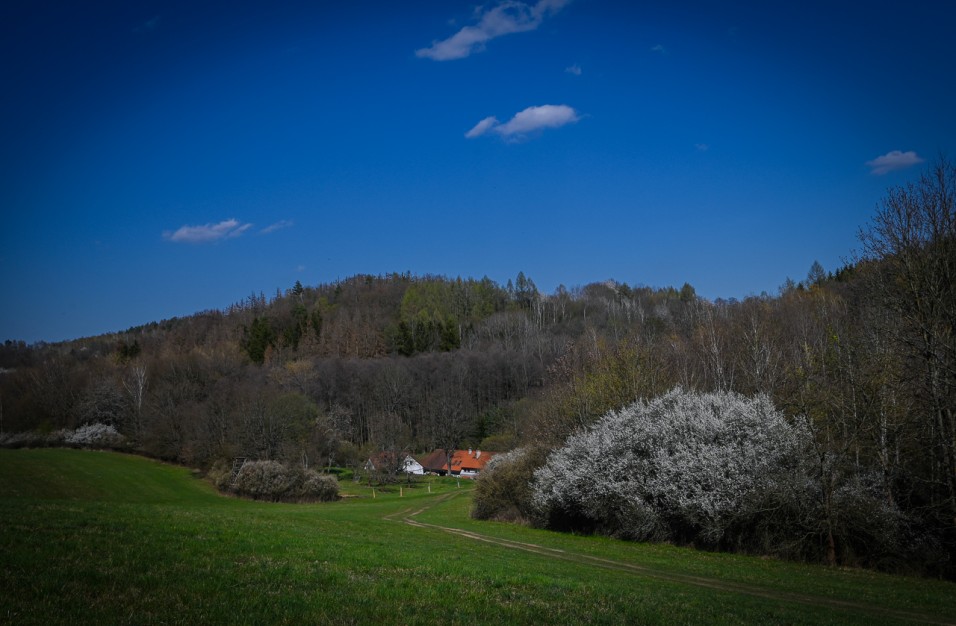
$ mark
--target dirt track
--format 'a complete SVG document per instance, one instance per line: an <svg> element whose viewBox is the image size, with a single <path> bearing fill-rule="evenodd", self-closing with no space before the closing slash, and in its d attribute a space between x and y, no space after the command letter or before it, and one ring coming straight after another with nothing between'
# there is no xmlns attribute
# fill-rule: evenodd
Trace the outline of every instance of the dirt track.
<svg viewBox="0 0 956 626"><path fill-rule="evenodd" d="M672 572L651 567L552 548L544 546L494 537L471 531L422 522L413 518L425 511L459 494L452 493L443 495L417 510L407 509L393 513L384 518L394 521L399 521L417 528L436 530L514 550L519 550L583 565L631 573L635 575L725 592L749 595L773 600L828 608L844 612L890 618L929 624L956 624L956 622L943 620L939 616L916 611L882 608L866 604L814 595L780 591L749 584L727 581L716 578Z"/></svg>

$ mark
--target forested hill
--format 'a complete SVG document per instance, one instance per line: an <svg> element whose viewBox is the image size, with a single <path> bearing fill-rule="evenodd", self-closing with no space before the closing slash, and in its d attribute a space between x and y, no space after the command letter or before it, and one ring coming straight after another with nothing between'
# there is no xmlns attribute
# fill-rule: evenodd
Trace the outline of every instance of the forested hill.
<svg viewBox="0 0 956 626"><path fill-rule="evenodd" d="M152 323L113 334L33 347L8 341L1 349L5 431L73 427L92 422L111 423L151 454L202 466L232 454L256 457L310 456L320 462L338 450L339 462L360 446L424 450L444 445L483 445L490 449L507 449L532 432L557 438L568 427L552 425L556 401L572 423L584 423L616 404L678 384L690 387L732 387L747 392L772 389L782 369L782 355L767 353L764 366L754 362L762 346L787 333L779 326L784 311L836 290L817 266L804 284L786 286L783 295L751 298L741 302L707 302L697 297L692 287L653 289L608 281L543 295L524 273L502 286L495 281L400 274L356 277L312 287L297 284L269 298L255 294L225 309ZM754 323L743 337L735 338L733 327ZM547 405L547 427L538 416ZM319 416L323 428L307 427ZM595 389L580 388L578 377ZM615 380L597 380L601 372Z"/></svg>
<svg viewBox="0 0 956 626"><path fill-rule="evenodd" d="M221 457L307 458L316 463L356 463L371 449L422 451L440 447L474 446L503 451L527 440L560 442L568 431L636 398L657 395L674 386L770 393L781 405L799 410L811 345L822 355L834 348L831 332L845 333L847 342L861 331L857 310L867 298L848 280L856 271L848 267L829 276L815 263L805 281L785 284L779 295L712 303L697 297L692 287L653 289L608 281L544 295L524 273L502 286L495 281L401 274L362 276L312 287L297 284L269 298L255 294L228 308L149 324L118 333L57 344L29 346L7 342L1 355L5 431L70 428L89 423L110 423L148 454L206 467Z"/></svg>
<svg viewBox="0 0 956 626"><path fill-rule="evenodd" d="M587 343L589 356L647 337L687 327L696 311L711 306L697 299L690 285L677 289L634 288L610 281L547 295L540 293L532 280L521 273L504 287L493 281L403 274L360 276L310 288L297 284L269 298L254 294L223 311L208 311L133 328L124 332L56 344L5 343L0 354L6 431L64 428L92 422L111 423L150 453L203 466L222 456L280 457L305 453L318 461L338 452L338 461L348 461L358 447L426 449L448 444L508 448L520 439L531 408L564 376L577 345ZM319 417L322 428L304 427Z"/></svg>

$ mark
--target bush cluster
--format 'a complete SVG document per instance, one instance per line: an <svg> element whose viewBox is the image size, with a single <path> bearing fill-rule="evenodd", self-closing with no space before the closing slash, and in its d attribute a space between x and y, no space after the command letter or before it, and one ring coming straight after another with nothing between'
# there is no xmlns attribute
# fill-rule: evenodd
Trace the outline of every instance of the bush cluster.
<svg viewBox="0 0 956 626"><path fill-rule="evenodd" d="M668 541L710 549L726 549L811 559L821 558L834 540L840 544L844 562L860 562L852 553L872 555L870 564L879 565L872 557L901 554L901 533L906 532L904 518L884 496L880 485L873 481L845 480L835 490L815 464L813 438L802 422L790 423L765 395L749 398L733 393L698 393L676 389L649 402L638 402L611 413L569 437L562 447L552 450L519 450L497 458L478 480L472 515L484 519L523 520L554 529L601 533L633 540Z"/></svg>
<svg viewBox="0 0 956 626"><path fill-rule="evenodd" d="M127 439L111 425L99 423L90 423L74 429L63 429L46 433L39 431L32 431L0 434L0 447L11 448L46 447L56 447L60 446L117 449L123 449L127 444Z"/></svg>
<svg viewBox="0 0 956 626"><path fill-rule="evenodd" d="M589 428L571 436L533 476L533 502L551 526L594 530L636 540L693 542L714 547L726 542L729 529L748 525L747 519L759 514L769 498L794 491L793 481L805 434L790 425L765 396L748 399L733 393L701 394L677 389L647 403L637 402L617 412L611 412Z"/></svg>
<svg viewBox="0 0 956 626"><path fill-rule="evenodd" d="M246 461L234 477L227 463L218 463L207 473L207 477L221 490L241 496L259 500L291 502L303 502L330 501L338 499L338 481L333 477L296 465L289 466L276 461Z"/></svg>

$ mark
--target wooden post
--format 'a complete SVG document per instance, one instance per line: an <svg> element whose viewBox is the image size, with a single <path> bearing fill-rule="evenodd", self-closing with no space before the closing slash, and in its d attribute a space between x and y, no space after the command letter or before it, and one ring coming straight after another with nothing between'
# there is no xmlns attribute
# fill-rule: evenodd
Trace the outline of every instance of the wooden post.
<svg viewBox="0 0 956 626"><path fill-rule="evenodd" d="M376 497L375 490L376 489L372 488L372 495L374 499Z"/></svg>
<svg viewBox="0 0 956 626"><path fill-rule="evenodd" d="M400 497L403 497L403 487L400 487Z"/></svg>

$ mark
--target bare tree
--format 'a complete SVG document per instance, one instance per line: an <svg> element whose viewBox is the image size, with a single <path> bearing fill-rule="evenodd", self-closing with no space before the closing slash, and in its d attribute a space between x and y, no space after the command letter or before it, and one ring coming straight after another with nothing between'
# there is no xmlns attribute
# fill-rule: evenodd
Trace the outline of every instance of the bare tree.
<svg viewBox="0 0 956 626"><path fill-rule="evenodd" d="M138 435L142 425L142 413L143 403L148 384L147 369L144 364L136 364L131 366L125 375L122 382L128 396L132 412L130 430L134 437Z"/></svg>
<svg viewBox="0 0 956 626"><path fill-rule="evenodd" d="M864 261L876 262L884 274L877 291L886 304L899 315L900 324L894 336L911 361L909 365L931 436L935 463L932 480L936 484L939 499L944 499L949 523L956 525L956 364L956 165L941 156L935 164L914 183L892 189L881 203L871 225L860 234L864 249Z"/></svg>

